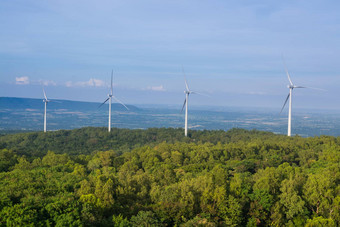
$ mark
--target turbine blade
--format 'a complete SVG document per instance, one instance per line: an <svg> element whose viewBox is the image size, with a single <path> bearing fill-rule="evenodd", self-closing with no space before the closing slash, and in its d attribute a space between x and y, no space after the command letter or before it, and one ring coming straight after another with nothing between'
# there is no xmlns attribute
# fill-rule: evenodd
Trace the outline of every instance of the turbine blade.
<svg viewBox="0 0 340 227"><path fill-rule="evenodd" d="M113 70L112 68L111 79L111 95L113 95Z"/></svg>
<svg viewBox="0 0 340 227"><path fill-rule="evenodd" d="M192 94L197 94L202 96L211 97L210 95L205 94L194 91L189 92Z"/></svg>
<svg viewBox="0 0 340 227"><path fill-rule="evenodd" d="M290 96L290 94L288 94L288 95L281 110L280 113L281 114Z"/></svg>
<svg viewBox="0 0 340 227"><path fill-rule="evenodd" d="M294 86L294 88L306 88L308 87L298 86Z"/></svg>
<svg viewBox="0 0 340 227"><path fill-rule="evenodd" d="M190 90L188 86L187 80L186 79L184 75L186 89L187 91L191 91Z"/></svg>
<svg viewBox="0 0 340 227"><path fill-rule="evenodd" d="M110 98L107 98L102 104L97 107L99 108L105 104Z"/></svg>
<svg viewBox="0 0 340 227"><path fill-rule="evenodd" d="M285 70L286 73L289 81L291 86L292 85L294 84L292 82L287 68L286 65L283 55L282 54L282 58Z"/></svg>
<svg viewBox="0 0 340 227"><path fill-rule="evenodd" d="M128 110L130 110L128 108L124 103L119 100L114 96L112 96L116 101L122 105Z"/></svg>
<svg viewBox="0 0 340 227"><path fill-rule="evenodd" d="M314 90L327 91L327 90L319 88L309 87L302 87L304 88L313 89Z"/></svg>
<svg viewBox="0 0 340 227"><path fill-rule="evenodd" d="M182 70L184 77L186 89L186 91L190 91L186 78L183 66L182 65Z"/></svg>
<svg viewBox="0 0 340 227"><path fill-rule="evenodd" d="M181 112L182 113L187 100L186 99L185 97L184 103L182 107Z"/></svg>
<svg viewBox="0 0 340 227"><path fill-rule="evenodd" d="M45 99L46 100L48 100L44 89L43 87L43 91Z"/></svg>

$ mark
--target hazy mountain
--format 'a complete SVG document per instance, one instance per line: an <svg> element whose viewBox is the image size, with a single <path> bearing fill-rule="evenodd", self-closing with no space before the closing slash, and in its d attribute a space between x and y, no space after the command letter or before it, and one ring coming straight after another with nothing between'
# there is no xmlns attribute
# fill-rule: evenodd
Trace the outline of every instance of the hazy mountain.
<svg viewBox="0 0 340 227"><path fill-rule="evenodd" d="M254 129L273 132L279 134L287 134L287 115L283 114L279 115L277 111L257 111L253 109L244 109L244 110L229 108L217 111L204 109L199 110L190 107L189 114L188 125L189 129L200 130L228 130L232 128ZM108 123L108 105L106 104L98 109L99 103L62 100L53 100L48 104L47 115L47 130L51 131L63 129L71 129L85 127L107 127ZM158 128L182 128L184 125L184 113L180 111L180 104L178 108L163 106L143 107L139 108L128 104L129 110L126 110L122 105L115 103L112 109L112 127L121 128L137 129ZM44 106L42 99L12 98L0 97L0 132L15 131L38 131L43 130ZM295 111L292 120L292 135L297 134L301 136L331 135L336 136L340 135L340 118L339 114L332 113L318 113L305 111L301 112Z"/></svg>
<svg viewBox="0 0 340 227"><path fill-rule="evenodd" d="M43 109L44 107L43 100L41 99L22 98L8 97L0 97L0 109ZM74 101L66 100L58 100L52 99L48 104L48 109L52 110L59 109L65 109L71 111L96 111L101 103L89 102ZM127 111L122 105L117 103L112 103L112 110L121 111ZM127 105L130 111L135 111L139 109L135 106L131 105ZM106 104L100 108L106 108Z"/></svg>

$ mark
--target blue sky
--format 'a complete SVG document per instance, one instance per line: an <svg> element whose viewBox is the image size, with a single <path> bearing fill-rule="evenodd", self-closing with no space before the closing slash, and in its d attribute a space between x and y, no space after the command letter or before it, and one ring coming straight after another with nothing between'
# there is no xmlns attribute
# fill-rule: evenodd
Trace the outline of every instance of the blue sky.
<svg viewBox="0 0 340 227"><path fill-rule="evenodd" d="M49 98L100 102L106 99L111 70L115 72L115 95L128 104L168 104L182 106L185 86L181 66L185 69L190 88L210 96L190 96L190 104L195 105L238 106L243 107L270 107L280 109L288 92L287 81L281 56L283 54L293 81L296 85L321 88L328 91L305 89L294 90L294 108L339 109L338 101L340 97L340 13L340 3L336 1L320 0L288 1L229 1L190 1L147 1L130 0L116 1L60 0L56 1L34 0L0 0L0 96L8 96L42 98L42 86L44 86Z"/></svg>

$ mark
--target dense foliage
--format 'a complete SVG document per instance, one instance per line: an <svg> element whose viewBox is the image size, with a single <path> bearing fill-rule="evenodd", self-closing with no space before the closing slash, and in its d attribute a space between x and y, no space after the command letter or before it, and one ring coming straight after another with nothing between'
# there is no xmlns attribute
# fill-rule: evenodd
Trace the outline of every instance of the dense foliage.
<svg viewBox="0 0 340 227"><path fill-rule="evenodd" d="M127 129L115 129L110 133L107 132L107 128L102 128L89 127L73 130L65 130L53 131L46 133L36 132L0 135L0 149L6 148L11 150L20 155L24 155L27 157L41 157L46 154L49 149L54 152L60 154L66 153L71 155L86 154L90 154L94 151L103 151L113 149L122 152L129 151L134 148L146 145L154 146L164 141L169 143L180 142L196 142L198 141L203 143L208 142L215 144L219 142L224 143L242 140L247 140L259 134L263 135L272 136L272 133L267 132L253 131L250 135L246 130L238 129L233 129L227 132L223 131L210 131L206 130L200 131L189 131L190 138L183 136L183 129L165 128L150 128L146 130L138 129L133 130Z"/></svg>
<svg viewBox="0 0 340 227"><path fill-rule="evenodd" d="M110 134L102 128L85 128L77 130L7 135L0 137L0 225L5 226L170 226L178 225L193 226L340 226L340 138L326 136L310 138L290 137L264 132L234 129L227 132L221 131L191 131L191 138L184 138L182 129L160 129L138 130L115 129Z"/></svg>

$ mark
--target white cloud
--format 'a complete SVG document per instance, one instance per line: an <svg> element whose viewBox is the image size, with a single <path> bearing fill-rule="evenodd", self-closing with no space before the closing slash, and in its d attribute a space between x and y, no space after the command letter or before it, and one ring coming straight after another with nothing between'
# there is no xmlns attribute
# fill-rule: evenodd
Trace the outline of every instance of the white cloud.
<svg viewBox="0 0 340 227"><path fill-rule="evenodd" d="M16 77L16 84L22 85L26 85L30 83L29 78L26 76L22 77Z"/></svg>
<svg viewBox="0 0 340 227"><path fill-rule="evenodd" d="M97 79L91 79L86 83L90 86L101 87L105 87L105 82L101 80Z"/></svg>
<svg viewBox="0 0 340 227"><path fill-rule="evenodd" d="M39 80L39 84L43 85L44 86L56 86L57 85L56 82L55 82L51 80Z"/></svg>
<svg viewBox="0 0 340 227"><path fill-rule="evenodd" d="M105 87L106 85L104 81L97 79L93 79L93 78L88 81L79 81L77 82L67 81L65 84L66 87L90 87L88 86L95 87Z"/></svg>
<svg viewBox="0 0 340 227"><path fill-rule="evenodd" d="M71 81L67 81L65 84L66 87L72 87L73 85Z"/></svg>
<svg viewBox="0 0 340 227"><path fill-rule="evenodd" d="M148 88L144 90L158 91L166 91L166 89L162 86L164 85L160 85L158 86L151 86L147 87Z"/></svg>

